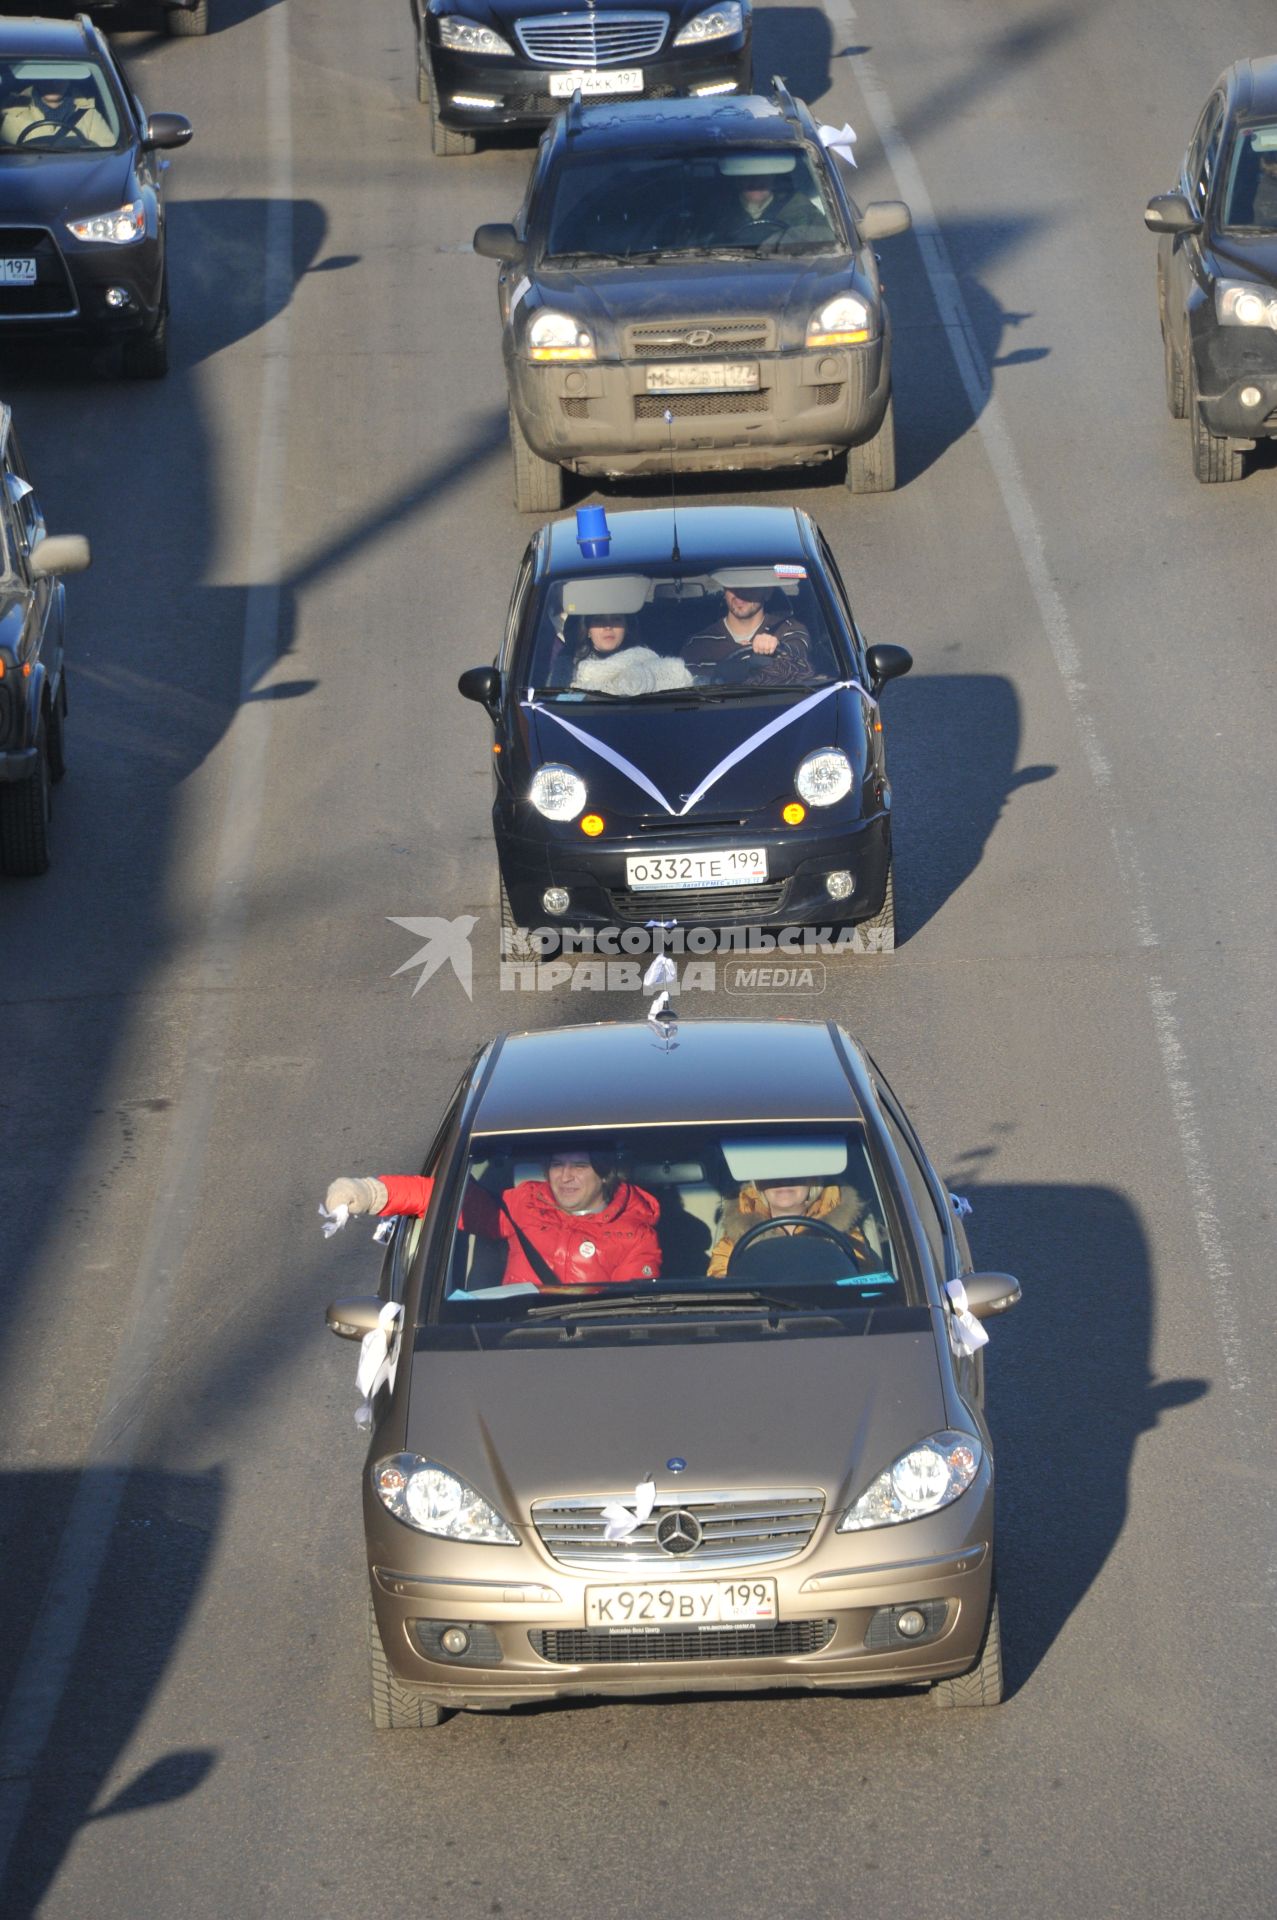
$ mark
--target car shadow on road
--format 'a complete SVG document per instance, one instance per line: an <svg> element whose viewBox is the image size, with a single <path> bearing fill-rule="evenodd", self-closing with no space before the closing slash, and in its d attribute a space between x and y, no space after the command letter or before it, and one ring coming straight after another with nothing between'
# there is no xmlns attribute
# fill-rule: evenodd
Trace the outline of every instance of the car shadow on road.
<svg viewBox="0 0 1277 1920"><path fill-rule="evenodd" d="M113 1469L14 1472L0 1476L0 1613L7 1625L0 1642L0 1697L6 1700L0 1803L0 1911L14 1915L37 1913L66 1856L87 1823L126 1816L177 1801L198 1791L219 1760L208 1747L171 1749L99 1799L146 1716L182 1640L204 1580L223 1505L220 1473L188 1475L141 1468L127 1475L121 1495ZM49 1585L64 1524L74 1501L81 1512L118 1499L109 1547L48 1744L32 1758L29 1728L41 1718L51 1675L34 1657L44 1609L66 1595ZM36 1693L10 1694L21 1664ZM73 1591L84 1569L60 1568L61 1587Z"/></svg>

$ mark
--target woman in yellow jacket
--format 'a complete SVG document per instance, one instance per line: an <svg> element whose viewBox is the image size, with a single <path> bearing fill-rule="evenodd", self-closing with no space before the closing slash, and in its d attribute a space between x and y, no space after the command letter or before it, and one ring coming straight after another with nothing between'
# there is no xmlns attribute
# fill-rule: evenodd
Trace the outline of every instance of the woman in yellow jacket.
<svg viewBox="0 0 1277 1920"><path fill-rule="evenodd" d="M711 1251L708 1277L725 1277L733 1249L746 1230L768 1220L793 1219L778 1231L802 1233L801 1217L821 1220L848 1236L860 1255L867 1270L878 1264L857 1224L864 1210L859 1195L836 1185L823 1185L819 1182L798 1182L791 1177L746 1183L725 1212L721 1236Z"/></svg>

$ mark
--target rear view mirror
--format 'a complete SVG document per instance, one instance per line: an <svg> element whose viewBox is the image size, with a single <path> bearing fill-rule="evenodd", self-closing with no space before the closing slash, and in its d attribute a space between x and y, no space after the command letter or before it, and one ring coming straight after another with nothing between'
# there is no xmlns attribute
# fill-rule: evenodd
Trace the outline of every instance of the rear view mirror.
<svg viewBox="0 0 1277 1920"><path fill-rule="evenodd" d="M866 650L866 659L872 679L872 689L875 693L889 680L907 674L913 665L912 655L905 648L890 644L876 644Z"/></svg>
<svg viewBox="0 0 1277 1920"><path fill-rule="evenodd" d="M513 226L509 224L487 223L477 228L473 236L473 249L476 255L514 264L520 264L526 256L526 246L518 237Z"/></svg>
<svg viewBox="0 0 1277 1920"><path fill-rule="evenodd" d="M193 137L193 127L185 116L169 112L159 112L148 116L142 144L145 150L169 149L185 146Z"/></svg>
<svg viewBox="0 0 1277 1920"><path fill-rule="evenodd" d="M912 223L911 211L903 201L882 201L869 204L858 219L862 238L870 242L896 236L910 230Z"/></svg>
<svg viewBox="0 0 1277 1920"><path fill-rule="evenodd" d="M1200 228L1200 220L1183 195L1177 192L1154 196L1147 204L1144 217L1146 227L1152 232L1177 234L1195 231Z"/></svg>
<svg viewBox="0 0 1277 1920"><path fill-rule="evenodd" d="M1018 1280L1012 1276L1000 1273L982 1273L962 1276L962 1283L966 1293L968 1309L976 1319L982 1320L1006 1311L1021 1300L1021 1289Z"/></svg>
<svg viewBox="0 0 1277 1920"><path fill-rule="evenodd" d="M326 1310L326 1323L331 1331L345 1339L361 1339L378 1328L380 1314L385 1303L380 1296L368 1296L335 1301Z"/></svg>
<svg viewBox="0 0 1277 1920"><path fill-rule="evenodd" d="M467 670L459 676L458 688L462 696L483 705L491 717L496 719L499 713L501 696L501 675L494 667L480 667Z"/></svg>
<svg viewBox="0 0 1277 1920"><path fill-rule="evenodd" d="M87 537L76 535L46 536L32 549L29 559L30 570L35 577L48 577L83 571L91 565L91 550Z"/></svg>

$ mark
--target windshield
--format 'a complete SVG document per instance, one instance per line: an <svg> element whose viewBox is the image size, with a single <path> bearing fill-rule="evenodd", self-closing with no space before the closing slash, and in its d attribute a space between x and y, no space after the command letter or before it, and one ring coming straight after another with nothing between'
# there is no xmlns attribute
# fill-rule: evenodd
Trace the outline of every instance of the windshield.
<svg viewBox="0 0 1277 1920"><path fill-rule="evenodd" d="M1224 227L1277 232L1277 123L1267 123L1240 129L1234 142L1225 201Z"/></svg>
<svg viewBox="0 0 1277 1920"><path fill-rule="evenodd" d="M781 563L717 568L711 572L685 572L668 566L657 571L592 574L550 582L533 617L516 670L520 689L557 702L688 700L719 700L787 688L818 688L848 676L849 662L804 565Z"/></svg>
<svg viewBox="0 0 1277 1920"><path fill-rule="evenodd" d="M804 149L767 148L757 151L624 154L605 160L592 155L565 161L553 184L545 257L590 256L613 258L715 251L787 254L838 250L845 246L840 221Z"/></svg>
<svg viewBox="0 0 1277 1920"><path fill-rule="evenodd" d="M0 150L45 153L60 153L115 148L120 141L120 117L112 89L100 65L85 59L70 61L41 58L0 62Z"/></svg>
<svg viewBox="0 0 1277 1920"><path fill-rule="evenodd" d="M897 1263L880 1194L860 1125L713 1125L558 1135L525 1133L474 1138L448 1265L427 1321L517 1320L644 1311L762 1313L917 1305L912 1283Z"/></svg>

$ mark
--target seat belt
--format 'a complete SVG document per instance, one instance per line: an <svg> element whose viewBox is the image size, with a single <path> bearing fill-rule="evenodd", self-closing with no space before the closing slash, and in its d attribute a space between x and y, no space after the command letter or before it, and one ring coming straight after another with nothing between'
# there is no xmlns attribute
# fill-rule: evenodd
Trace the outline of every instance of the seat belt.
<svg viewBox="0 0 1277 1920"><path fill-rule="evenodd" d="M525 1234L515 1219L502 1195L499 1200L499 1207L510 1223L528 1262L537 1279L543 1286L558 1287L564 1284L555 1274L549 1264Z"/></svg>

